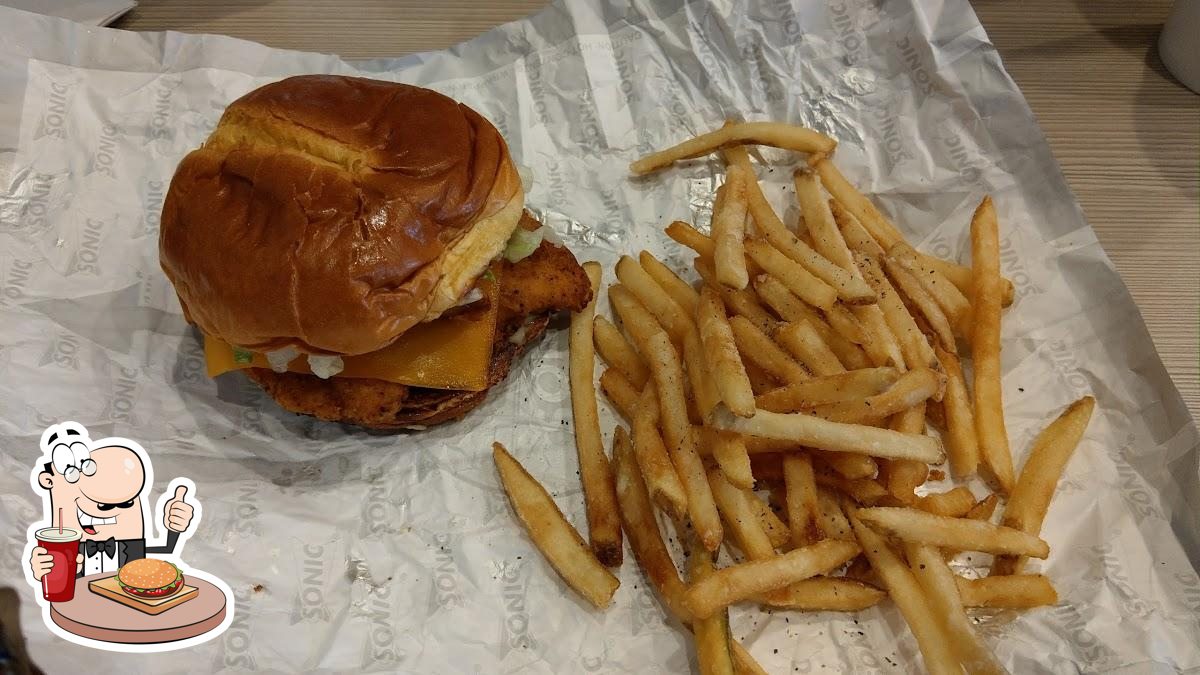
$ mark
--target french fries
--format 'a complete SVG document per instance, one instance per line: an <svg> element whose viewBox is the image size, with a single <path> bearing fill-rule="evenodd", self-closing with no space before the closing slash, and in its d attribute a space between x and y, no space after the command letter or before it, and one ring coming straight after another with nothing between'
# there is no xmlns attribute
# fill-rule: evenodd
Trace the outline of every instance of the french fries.
<svg viewBox="0 0 1200 675"><path fill-rule="evenodd" d="M744 289L749 282L744 250L745 228L744 224L748 214L747 189L748 182L754 179L745 168L735 165L728 168L726 183L719 188L712 220L715 270L718 282L735 289Z"/></svg>
<svg viewBox="0 0 1200 675"><path fill-rule="evenodd" d="M770 505L749 492L747 499L760 526L765 533L775 549L785 549L790 541L790 535L787 527L772 509Z"/></svg>
<svg viewBox="0 0 1200 675"><path fill-rule="evenodd" d="M793 441L802 445L838 452L860 453L877 457L920 460L929 463L940 463L944 456L938 441L932 437L900 433L886 429L834 422L799 413L789 414L774 413L760 409L752 418L739 418L718 407L714 414L714 426L739 433Z"/></svg>
<svg viewBox="0 0 1200 675"><path fill-rule="evenodd" d="M572 319L571 388L581 472L592 538L614 529L592 513L615 515L617 556L622 533L669 612L694 633L700 672L762 674L762 669L730 635L728 606L746 599L773 608L806 611L858 611L892 598L916 637L927 667L932 673L1001 673L1005 671L975 633L963 607L1023 608L1055 603L1058 597L1046 577L1020 574L1028 557L1048 558L1050 546L1038 536L1055 487L1093 412L1090 396L1070 406L1039 435L1019 476L1014 475L1004 424L999 384L999 310L1011 302L1012 285L1000 275L998 226L988 198L972 218L972 269L916 251L878 207L851 185L827 157L833 142L814 132L784 125L729 122L722 128L636 161L631 169L642 174L720 149L729 171L714 204L712 237L679 220L666 227L668 236L694 252L699 283L688 282L648 251L620 258L609 297L620 326L594 314L594 302ZM614 536L589 550L541 487L497 444L494 454L505 490L535 543L567 583L599 607L610 600L618 582L600 563L612 561ZM810 153L808 165L792 174L802 215L793 233L765 197L743 143L760 142ZM592 379L596 352L606 361L599 385L633 431L615 428L611 464L599 444L599 425ZM944 437L954 478L968 478L984 463L1001 488L978 500L964 484L927 491L926 480L944 481L947 453L936 435L926 435L927 421ZM970 580L955 576L945 562L964 550L995 555L990 578ZM656 507L673 520L689 553L685 585L659 531ZM745 561L717 569L715 554L727 533ZM612 487L606 510L592 497L601 466L610 472ZM999 525L990 521L1005 492L1011 496ZM957 338L970 345L971 366L959 361ZM842 576L824 576L850 561ZM587 265L596 291L598 267Z"/></svg>
<svg viewBox="0 0 1200 675"><path fill-rule="evenodd" d="M899 507L873 507L858 510L859 519L876 529L905 541L996 554L1026 555L1038 558L1046 558L1049 553L1049 546L1037 536L1008 527L996 525L987 522L962 518L951 518L927 513L916 509Z"/></svg>
<svg viewBox="0 0 1200 675"><path fill-rule="evenodd" d="M621 531L615 500L615 486L608 458L605 454L601 439L595 387L594 365L595 351L592 332L594 312L599 292L600 264L586 261L583 266L589 278L592 289L592 299L583 310L572 315L569 334L569 378L576 445L585 500L590 545L597 558L607 566L620 566L622 554Z"/></svg>
<svg viewBox="0 0 1200 675"><path fill-rule="evenodd" d="M565 518L549 494L500 443L493 443L493 456L504 489L515 512L539 551L570 587L599 609L607 606L619 585L619 581L597 558L578 533Z"/></svg>
<svg viewBox="0 0 1200 675"><path fill-rule="evenodd" d="M893 367L854 370L793 384L776 389L756 397L758 407L776 412L790 412L822 405L852 401L877 395L894 385L902 373Z"/></svg>
<svg viewBox="0 0 1200 675"><path fill-rule="evenodd" d="M705 439L710 445L710 455L716 462L721 471L732 484L742 489L752 489L754 485L754 480L747 448L743 436L726 432L715 431L705 435Z"/></svg>
<svg viewBox="0 0 1200 675"><path fill-rule="evenodd" d="M603 316L596 316L593 322L593 333L596 349L604 361L621 373L629 383L638 388L643 387L649 376L648 370L637 352L621 333L616 326Z"/></svg>
<svg viewBox="0 0 1200 675"><path fill-rule="evenodd" d="M739 601L744 600L785 587L792 583L827 572L838 567L859 553L860 549L856 543L830 539L764 560L757 560L733 565L715 571L712 575L689 586L684 596L684 603L696 618L705 618Z"/></svg>
<svg viewBox="0 0 1200 675"><path fill-rule="evenodd" d="M718 510L721 514L728 530L738 547L748 559L755 560L767 559L776 556L775 548L761 525L752 505L749 500L758 498L731 484L721 472L711 468L708 472L709 482Z"/></svg>
<svg viewBox="0 0 1200 675"><path fill-rule="evenodd" d="M728 320L739 352L743 360L754 364L783 382L790 383L804 382L810 379L807 371L745 317L735 316Z"/></svg>
<svg viewBox="0 0 1200 675"><path fill-rule="evenodd" d="M716 291L710 287L705 287L702 291L697 313L697 323L705 352L713 365L713 375L722 399L734 414L745 417L752 415L755 408L754 395L725 313L725 308Z"/></svg>
<svg viewBox="0 0 1200 675"><path fill-rule="evenodd" d="M789 609L805 611L859 611L876 605L888 596L886 592L857 580L835 577L811 577L794 583L784 588L753 599L762 604L781 609Z"/></svg>
<svg viewBox="0 0 1200 675"><path fill-rule="evenodd" d="M1003 415L1000 369L1000 316L1001 308L1000 265L998 225L991 198L986 196L976 211L971 223L973 278L972 292L973 324L971 343L974 368L974 413L980 457L1006 493L1011 491L1014 484L1014 473L1006 426Z"/></svg>
<svg viewBox="0 0 1200 675"><path fill-rule="evenodd" d="M968 673L984 675L997 675L1006 672L978 637L964 611L954 575L943 559L941 553L931 546L918 544L906 544L905 549L910 568L922 588L931 607L940 617L952 648Z"/></svg>
<svg viewBox="0 0 1200 675"><path fill-rule="evenodd" d="M1048 578L1039 574L1029 575L993 576L977 579L955 578L956 584L964 607L977 607L1022 609L1056 604L1059 596Z"/></svg>
<svg viewBox="0 0 1200 675"><path fill-rule="evenodd" d="M1082 437L1090 420L1095 404L1094 398L1087 396L1072 404L1038 436L1005 506L1002 524L1033 535L1039 533L1059 478ZM1020 574L1026 560L1001 557L994 561L991 575Z"/></svg>
<svg viewBox="0 0 1200 675"><path fill-rule="evenodd" d="M648 275L683 309L688 316L694 315L699 298L698 292L690 285L677 276L672 270L647 251L642 250L639 255L639 262Z"/></svg>
<svg viewBox="0 0 1200 675"><path fill-rule="evenodd" d="M693 250L699 257L711 260L715 254L715 245L712 239L697 230L688 223L681 221L674 221L664 230L667 235L678 243ZM715 280L715 270L713 275Z"/></svg>
<svg viewBox="0 0 1200 675"><path fill-rule="evenodd" d="M961 670L957 660L950 648L948 635L942 623L934 614L916 578L882 535L875 532L858 517L862 510L850 510L848 516L856 537L871 565L900 611L917 641L928 671L934 675L947 674L961 675Z"/></svg>
<svg viewBox="0 0 1200 675"><path fill-rule="evenodd" d="M732 289L716 282L715 274L710 261L703 258L696 258L693 262L694 268L707 285L716 289L720 294L722 300L731 313L745 317L753 323L763 332L770 334L777 322L758 302L754 293L744 289Z"/></svg>
<svg viewBox="0 0 1200 675"><path fill-rule="evenodd" d="M693 625L700 675L732 675L734 671L733 658L730 651L731 640L727 610L720 610L708 618L696 620ZM712 555L695 536L689 538L690 554L688 560L689 581L694 584L706 579L714 573Z"/></svg>
<svg viewBox="0 0 1200 675"><path fill-rule="evenodd" d="M775 332L775 338L813 374L819 376L829 376L844 372L847 370L825 343L812 325L804 321L782 324Z"/></svg>
<svg viewBox="0 0 1200 675"><path fill-rule="evenodd" d="M827 136L806 128L771 122L746 122L723 126L719 129L693 138L667 149L653 153L630 164L630 171L637 176L664 168L679 160L699 157L730 145L738 145L747 143L772 146L807 153L830 153L836 146L836 142Z"/></svg>
<svg viewBox="0 0 1200 675"><path fill-rule="evenodd" d="M692 324L685 312L640 265L637 261L628 256L622 256L617 265L617 276L623 287L628 289L657 320L670 335L674 343L682 344L686 332L690 330Z"/></svg>
<svg viewBox="0 0 1200 675"><path fill-rule="evenodd" d="M653 383L647 385L641 394L633 414L633 447L638 466L645 478L646 486L652 501L678 521L687 515L687 497L657 428L659 420L658 395Z"/></svg>
<svg viewBox="0 0 1200 675"><path fill-rule="evenodd" d="M706 477L704 467L696 448L695 434L687 415L682 369L678 355L665 334L660 332L647 341L645 355L648 361L659 396L661 419L670 457L687 495L687 509L693 527L708 550L713 551L720 545L723 535L721 524Z"/></svg>
<svg viewBox="0 0 1200 675"><path fill-rule="evenodd" d="M600 377L600 386L611 403L626 420L632 422L640 393L616 368L607 368Z"/></svg>
<svg viewBox="0 0 1200 675"><path fill-rule="evenodd" d="M811 273L800 264L789 258L771 245L759 240L750 240L745 242L746 251L756 264L781 283L791 292L809 304L824 309L831 308L838 297L835 289Z"/></svg>
<svg viewBox="0 0 1200 675"><path fill-rule="evenodd" d="M958 357L943 349L939 348L936 355L947 377L946 391L942 401L944 410L947 433L945 437L951 470L956 477L965 478L975 474L979 460L979 452L970 397Z"/></svg>
<svg viewBox="0 0 1200 675"><path fill-rule="evenodd" d="M799 548L816 542L825 537L820 524L820 510L811 458L805 453L797 453L784 457L783 468L786 491L785 496L792 547Z"/></svg>

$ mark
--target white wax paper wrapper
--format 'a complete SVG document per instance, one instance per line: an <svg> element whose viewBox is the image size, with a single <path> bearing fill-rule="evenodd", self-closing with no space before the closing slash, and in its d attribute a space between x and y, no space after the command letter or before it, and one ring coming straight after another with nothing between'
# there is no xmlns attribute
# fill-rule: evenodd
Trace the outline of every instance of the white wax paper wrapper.
<svg viewBox="0 0 1200 675"><path fill-rule="evenodd" d="M78 22L98 26L108 25L135 7L137 3L132 0L0 0L0 5L67 19Z"/></svg>
<svg viewBox="0 0 1200 675"><path fill-rule="evenodd" d="M517 161L533 171L527 203L584 258L612 264L620 253L648 249L683 270L691 261L660 229L677 217L705 224L719 164L703 159L636 182L626 175L629 160L737 116L805 123L839 138L838 163L924 250L965 260L969 214L985 192L994 195L1001 220L1004 272L1015 282L1017 298L1004 323L1004 383L1010 434L1018 468L1035 434L1068 402L1091 392L1098 410L1056 494L1043 530L1053 555L1032 567L1050 575L1062 597L1057 607L983 617L980 630L1012 672L1171 672L1200 668L1200 539L1196 428L1167 376L1130 296L1088 227L1025 103L966 2L768 0L688 5L664 2L561 3L445 52L354 64L328 56L282 51L223 37L109 32L15 11L0 12L0 438L1 575L18 590L32 655L49 673L81 668L128 673L189 671L680 672L692 663L690 640L664 613L628 553L612 608L595 612L570 593L533 548L504 501L488 453L492 440L502 440L551 491L574 524L585 527L569 413L565 332L552 333L466 420L413 434L372 434L285 413L240 374L206 379L199 345L158 265L157 232L163 195L178 159L206 137L227 103L252 88L287 75L318 72L366 75L429 86L476 107L502 130ZM154 497L177 474L194 478L205 517L183 554L188 563L226 579L236 595L236 620L223 637L181 653L131 656L89 651L54 638L43 627L19 558L27 526L42 510L28 480L42 428L64 418L85 423L95 437L113 434L139 439L157 464ZM733 611L733 631L771 672L907 672L919 664L915 643L892 605L854 614ZM774 171L763 175L769 194L789 219L795 218L789 159L769 152Z"/></svg>

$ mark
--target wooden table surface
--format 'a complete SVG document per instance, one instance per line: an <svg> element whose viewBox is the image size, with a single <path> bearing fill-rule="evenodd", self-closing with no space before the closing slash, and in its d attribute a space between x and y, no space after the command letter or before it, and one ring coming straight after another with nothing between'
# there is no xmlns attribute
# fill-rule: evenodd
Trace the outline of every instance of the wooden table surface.
<svg viewBox="0 0 1200 675"><path fill-rule="evenodd" d="M1200 419L1200 198L1200 97L1171 79L1159 61L1154 44L1171 0L1025 0L975 0L974 6L1009 71L1026 96L1090 222L1136 299L1167 367L1196 419ZM239 0L140 0L139 7L114 25L133 30L170 30L227 34L283 48L334 53L350 58L393 56L448 47L499 24L531 14L546 3L540 0L343 0Z"/></svg>

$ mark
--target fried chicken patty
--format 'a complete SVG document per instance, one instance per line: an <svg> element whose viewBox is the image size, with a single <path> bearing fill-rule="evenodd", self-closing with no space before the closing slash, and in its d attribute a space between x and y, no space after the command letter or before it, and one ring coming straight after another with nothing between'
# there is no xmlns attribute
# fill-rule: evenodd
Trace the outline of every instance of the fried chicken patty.
<svg viewBox="0 0 1200 675"><path fill-rule="evenodd" d="M483 402L489 390L507 376L514 361L545 332L551 315L561 311L580 311L591 299L590 284L586 274L567 247L543 241L533 254L515 263L502 260L497 264L497 275L500 280L500 309L490 365L487 388L481 391L443 390L409 386L379 379L334 377L324 380L305 373L279 373L263 368L248 369L246 373L285 409L324 420L350 423L373 428L390 429L428 426L460 418ZM538 222L526 213L521 226L534 230Z"/></svg>

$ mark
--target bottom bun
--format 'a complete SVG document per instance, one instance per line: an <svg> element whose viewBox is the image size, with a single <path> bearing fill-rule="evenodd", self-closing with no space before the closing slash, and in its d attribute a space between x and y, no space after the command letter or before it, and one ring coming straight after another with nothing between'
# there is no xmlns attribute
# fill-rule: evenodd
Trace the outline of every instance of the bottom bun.
<svg viewBox="0 0 1200 675"><path fill-rule="evenodd" d="M353 424L369 428L389 430L409 428L417 429L459 419L482 403L491 389L506 378L513 363L526 351L527 347L543 335L549 322L548 314L531 318L525 326L522 340L510 340L520 326L514 322L497 332L489 372L488 387L480 391L441 390L413 387L387 381L364 378L332 378L324 380L312 375L291 372L277 373L268 369L255 368L244 371L284 408L292 412L309 415L328 421Z"/></svg>

